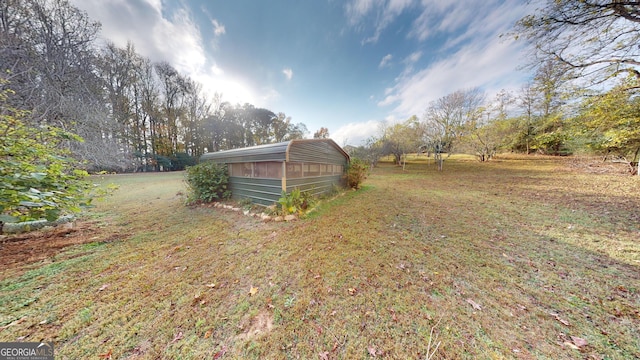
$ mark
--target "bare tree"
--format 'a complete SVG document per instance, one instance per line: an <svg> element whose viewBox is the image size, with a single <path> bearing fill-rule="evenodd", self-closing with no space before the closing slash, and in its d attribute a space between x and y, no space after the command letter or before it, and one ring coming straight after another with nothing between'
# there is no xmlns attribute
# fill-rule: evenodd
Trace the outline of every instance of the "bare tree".
<svg viewBox="0 0 640 360"><path fill-rule="evenodd" d="M424 131L424 147L434 154L439 171L442 169L442 154L454 152L455 146L464 134L467 129L466 124L479 118L481 114L481 107L484 101L484 95L478 88L466 90L459 90L453 93L447 95L433 102L427 109L423 117Z"/></svg>
<svg viewBox="0 0 640 360"><path fill-rule="evenodd" d="M515 27L516 36L525 38L533 45L536 64L546 61L560 62L573 72L573 76L586 79L591 83L600 83L621 74L631 74L640 80L640 49L637 45L640 41L640 3L636 1L606 0L546 0L536 13L522 18Z"/></svg>
<svg viewBox="0 0 640 360"><path fill-rule="evenodd" d="M468 121L465 126L465 134L463 138L462 145L465 149L475 154L480 161L487 161L494 157L496 153L511 129L508 119L511 105L514 103L514 98L509 92L502 90L497 94L492 102L480 109L481 115L473 118Z"/></svg>

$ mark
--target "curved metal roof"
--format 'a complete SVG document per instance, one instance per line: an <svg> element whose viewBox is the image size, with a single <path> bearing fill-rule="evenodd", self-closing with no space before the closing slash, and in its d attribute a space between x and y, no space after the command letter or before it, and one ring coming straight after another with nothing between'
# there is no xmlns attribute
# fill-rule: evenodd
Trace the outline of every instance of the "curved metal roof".
<svg viewBox="0 0 640 360"><path fill-rule="evenodd" d="M201 162L210 160L218 162L229 163L252 162L275 161L289 161L291 151L309 145L324 143L329 146L332 147L345 157L349 162L349 155L338 145L332 139L298 139L284 142L227 150L203 154L200 158Z"/></svg>

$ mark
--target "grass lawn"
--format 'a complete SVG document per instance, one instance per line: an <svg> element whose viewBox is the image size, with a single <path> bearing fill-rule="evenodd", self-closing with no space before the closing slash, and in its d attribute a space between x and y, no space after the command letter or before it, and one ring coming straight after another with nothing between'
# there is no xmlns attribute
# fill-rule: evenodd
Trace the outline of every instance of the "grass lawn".
<svg viewBox="0 0 640 360"><path fill-rule="evenodd" d="M54 341L57 359L367 359L640 359L640 178L597 170L578 160L523 157L482 163L460 159L446 161L442 172L420 160L409 162L404 170L385 162L373 171L360 191L350 191L324 203L305 219L289 223L265 223L233 211L203 206L185 207L183 173L104 176L95 180L121 186L114 195L102 201L72 228L57 230L55 240L37 243L51 235L43 232L32 238L1 238L0 243L0 341ZM48 246L62 239L76 240L75 245Z"/></svg>

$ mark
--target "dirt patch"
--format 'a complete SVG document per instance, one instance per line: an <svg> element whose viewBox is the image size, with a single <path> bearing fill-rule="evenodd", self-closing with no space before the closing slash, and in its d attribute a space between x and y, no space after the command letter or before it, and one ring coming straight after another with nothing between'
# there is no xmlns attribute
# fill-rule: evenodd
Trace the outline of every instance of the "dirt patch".
<svg viewBox="0 0 640 360"><path fill-rule="evenodd" d="M271 314L267 311L263 310L244 324L241 324L241 326L244 330L242 333L237 335L235 339L244 340L249 340L258 337L271 331L273 327L273 318Z"/></svg>
<svg viewBox="0 0 640 360"><path fill-rule="evenodd" d="M117 234L112 233L106 234L95 222L89 221L77 221L75 222L63 224L54 228L44 229L27 233L12 235L4 235L0 236L0 267L5 268L18 266L37 262L56 255L61 252L67 247L75 245L89 243L99 241L113 241L122 237ZM103 238L108 235L108 238Z"/></svg>

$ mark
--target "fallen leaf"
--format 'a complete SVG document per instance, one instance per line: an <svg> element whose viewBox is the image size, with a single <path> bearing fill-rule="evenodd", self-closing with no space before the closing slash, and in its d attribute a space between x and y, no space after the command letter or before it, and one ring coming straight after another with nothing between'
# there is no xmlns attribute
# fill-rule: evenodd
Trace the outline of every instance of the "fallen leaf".
<svg viewBox="0 0 640 360"><path fill-rule="evenodd" d="M392 319L395 323L396 322L398 321L395 310L393 308L389 308L388 310L392 315Z"/></svg>
<svg viewBox="0 0 640 360"><path fill-rule="evenodd" d="M204 339L206 339L210 338L213 332L212 330L208 330L204 335Z"/></svg>
<svg viewBox="0 0 640 360"><path fill-rule="evenodd" d="M180 331L179 333L178 331L178 335L177 333L174 338L171 342L172 343L174 343L182 339L183 337L184 336L182 331Z"/></svg>
<svg viewBox="0 0 640 360"><path fill-rule="evenodd" d="M221 358L226 353L227 349L226 345L225 347L224 345L221 350L214 354L213 358L214 360L217 359Z"/></svg>
<svg viewBox="0 0 640 360"><path fill-rule="evenodd" d="M470 304L475 310L481 311L482 309L480 305L471 299L469 297L467 300L466 298L466 302Z"/></svg>
<svg viewBox="0 0 640 360"><path fill-rule="evenodd" d="M588 342L584 339L579 337L571 336L571 338L573 342L576 346L581 347L588 345Z"/></svg>
<svg viewBox="0 0 640 360"><path fill-rule="evenodd" d="M575 350L579 350L579 347L568 341L565 341L563 344L563 345Z"/></svg>
<svg viewBox="0 0 640 360"><path fill-rule="evenodd" d="M15 325L19 324L20 323L26 319L26 317L22 317L24 318L21 318L12 322L7 325L0 327L0 330L3 330Z"/></svg>
<svg viewBox="0 0 640 360"><path fill-rule="evenodd" d="M251 296L255 295L258 291L259 290L255 287L251 287L249 293L250 297Z"/></svg>
<svg viewBox="0 0 640 360"><path fill-rule="evenodd" d="M566 326L570 326L570 323L568 321L561 318L559 316L557 313L550 313L555 319Z"/></svg>
<svg viewBox="0 0 640 360"><path fill-rule="evenodd" d="M97 355L102 359L112 359L112 349L109 349L107 353Z"/></svg>
<svg viewBox="0 0 640 360"><path fill-rule="evenodd" d="M202 305L206 302L203 298L201 294L198 294L194 295L194 298L191 304L193 306L199 303Z"/></svg>
<svg viewBox="0 0 640 360"><path fill-rule="evenodd" d="M357 289L353 288L349 288L348 291L349 294L353 296L357 293Z"/></svg>
<svg viewBox="0 0 640 360"><path fill-rule="evenodd" d="M319 353L319 356L321 360L328 360L329 358L328 359L329 352L326 351L324 352Z"/></svg>
<svg viewBox="0 0 640 360"><path fill-rule="evenodd" d="M375 358L377 354L377 351L375 347L373 346L369 346L367 349L369 354L373 357Z"/></svg>

